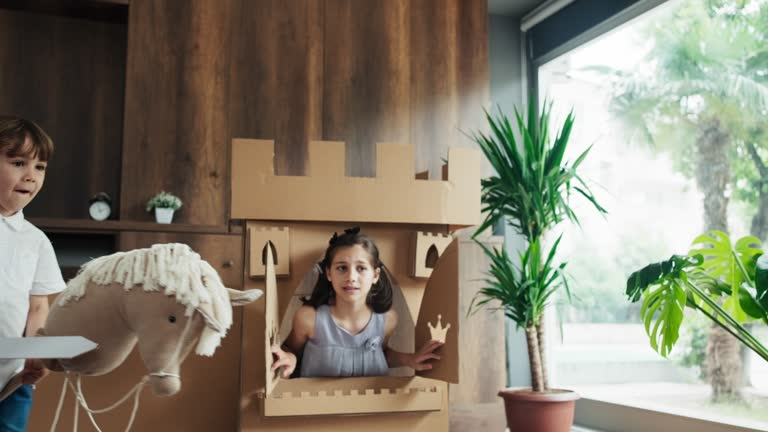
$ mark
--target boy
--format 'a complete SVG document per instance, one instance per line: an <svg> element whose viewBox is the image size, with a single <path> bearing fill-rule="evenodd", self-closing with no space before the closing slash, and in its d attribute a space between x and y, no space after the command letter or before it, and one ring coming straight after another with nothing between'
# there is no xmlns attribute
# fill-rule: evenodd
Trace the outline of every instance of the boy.
<svg viewBox="0 0 768 432"><path fill-rule="evenodd" d="M0 337L32 337L44 325L48 312L47 295L62 291L65 286L51 243L41 231L24 219L22 209L30 203L43 186L47 163L53 152L53 142L43 130L31 121L9 116L0 116ZM25 431L31 405L33 385L48 373L39 359L21 360L0 360L0 389L4 388L13 376L20 372L23 385L0 403L0 432L21 432Z"/></svg>

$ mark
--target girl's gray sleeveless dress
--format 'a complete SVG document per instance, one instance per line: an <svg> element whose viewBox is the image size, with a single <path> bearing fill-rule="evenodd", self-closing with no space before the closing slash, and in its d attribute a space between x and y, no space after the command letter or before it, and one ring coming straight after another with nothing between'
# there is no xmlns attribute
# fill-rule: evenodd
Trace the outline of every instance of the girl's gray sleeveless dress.
<svg viewBox="0 0 768 432"><path fill-rule="evenodd" d="M314 335L305 345L301 362L300 377L340 377L363 376L380 376L388 374L388 367L383 348L385 314L373 313L369 322L359 334L352 335L333 321L328 304L317 307Z"/></svg>

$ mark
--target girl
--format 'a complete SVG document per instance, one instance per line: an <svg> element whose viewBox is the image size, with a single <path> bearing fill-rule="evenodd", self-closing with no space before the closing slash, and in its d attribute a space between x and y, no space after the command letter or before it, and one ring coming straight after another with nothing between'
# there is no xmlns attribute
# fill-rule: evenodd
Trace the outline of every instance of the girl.
<svg viewBox="0 0 768 432"><path fill-rule="evenodd" d="M271 370L282 368L281 377L289 378L300 363L299 376L308 377L372 376L388 374L388 368L406 366L419 371L433 368L427 361L440 359L434 352L443 343L435 341L428 342L416 353L404 353L393 350L386 345L397 324L397 314L392 308L392 288L389 276L379 258L379 252L375 244L355 227L344 231L342 235L333 234L320 266L322 271L310 297L303 299L303 304L294 316L292 330L282 347L273 346L272 351L276 358Z"/></svg>

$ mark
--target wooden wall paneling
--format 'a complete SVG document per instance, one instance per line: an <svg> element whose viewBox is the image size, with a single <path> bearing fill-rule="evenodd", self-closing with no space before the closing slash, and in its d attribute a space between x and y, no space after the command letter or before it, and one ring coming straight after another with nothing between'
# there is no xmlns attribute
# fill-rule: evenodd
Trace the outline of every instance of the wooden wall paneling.
<svg viewBox="0 0 768 432"><path fill-rule="evenodd" d="M255 138L275 140L275 173L281 175L304 175L308 141L322 139L322 100L323 54L322 2L315 0L288 1L282 0L266 0L258 2L239 0L233 34L230 97L230 124L232 138Z"/></svg>
<svg viewBox="0 0 768 432"><path fill-rule="evenodd" d="M410 143L410 78L409 16L415 2L404 0L325 0L324 23L323 124L323 139L346 142L346 175L359 176L375 176L375 147L377 142Z"/></svg>
<svg viewBox="0 0 768 432"><path fill-rule="evenodd" d="M457 52L454 59L458 62L458 75L459 91L461 99L459 122L459 131L470 131L481 128L487 129L483 108L490 109L489 67L488 46L488 17L487 2L470 2L455 0L458 5L458 20L456 24L457 38ZM470 140L459 133L461 137L459 144L466 146L477 147Z"/></svg>
<svg viewBox="0 0 768 432"><path fill-rule="evenodd" d="M45 185L40 194L24 211L29 216L72 218L87 218L88 199L97 192L106 192L117 201L119 193L126 41L126 23L84 20L0 9L0 62L4 65L0 78L0 113L22 116L38 123L54 139L56 150L48 169ZM117 215L117 202L113 207L113 214Z"/></svg>
<svg viewBox="0 0 768 432"><path fill-rule="evenodd" d="M155 397L147 386L143 391L139 409L132 431L176 431L201 432L238 430L241 343L242 333L242 308L234 308L233 325L212 357L204 357L191 353L181 367L182 388L179 393L171 397ZM241 289L243 278L242 262L243 242L241 235L172 234L168 233L122 232L119 238L119 250L148 247L156 243L177 242L186 243L217 269L224 282L230 287ZM91 407L97 409L111 405L135 385L147 371L136 348L116 371L103 376L84 378L84 394ZM53 373L37 388L29 427L30 431L50 430L63 380L62 374ZM125 431L133 400L129 401L110 413L95 415L101 429L105 431ZM71 428L73 400L70 392L56 430ZM95 432L85 414L80 412L78 431Z"/></svg>
<svg viewBox="0 0 768 432"><path fill-rule="evenodd" d="M487 5L485 1L443 0L425 0L412 3L410 13L411 124L410 140L416 147L416 172L430 170L430 179L441 179L442 158L447 158L447 148L454 146L470 146L474 145L461 133L471 131L481 126L483 121L483 109L488 103Z"/></svg>
<svg viewBox="0 0 768 432"><path fill-rule="evenodd" d="M185 204L174 216L177 222L194 224L223 225L228 222L228 181L227 164L229 140L228 109L231 30L235 0L207 1L135 0L130 3L122 172L121 218L129 220L149 220L152 216L144 211L145 202L156 193L165 190L179 196Z"/></svg>
<svg viewBox="0 0 768 432"><path fill-rule="evenodd" d="M118 249L122 251L149 247L153 244L162 243L183 243L188 245L213 267L218 273L227 287L241 289L243 285L243 277L242 273L243 263L243 235L220 235L176 233L125 232L119 234Z"/></svg>
<svg viewBox="0 0 768 432"><path fill-rule="evenodd" d="M233 310L233 325L212 357L205 357L190 353L180 369L182 385L180 392L170 397L154 396L148 386L142 390L140 405L131 431L183 431L187 432L238 431L238 416L239 375L242 325L242 311L240 307ZM107 375L83 378L84 395L92 409L100 409L110 406L127 393L148 372L135 348L122 365ZM63 374L53 373L36 388L28 431L50 431L63 381ZM132 408L132 398L125 403L109 413L94 415L101 431L122 431L126 429ZM67 396L56 430L72 430L74 401L70 391ZM82 410L79 415L77 432L96 432L85 414Z"/></svg>

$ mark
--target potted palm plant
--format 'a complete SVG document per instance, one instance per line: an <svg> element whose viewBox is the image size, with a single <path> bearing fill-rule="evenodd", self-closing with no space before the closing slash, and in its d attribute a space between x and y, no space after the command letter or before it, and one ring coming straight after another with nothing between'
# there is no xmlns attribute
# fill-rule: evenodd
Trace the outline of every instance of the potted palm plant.
<svg viewBox="0 0 768 432"><path fill-rule="evenodd" d="M563 220L579 221L570 203L572 194L582 195L600 213L606 212L596 201L590 189L576 172L592 147L584 151L572 163L564 159L574 121L573 112L569 114L553 140L550 131L551 103L544 102L540 115L532 99L528 107L527 119L523 119L516 108L514 121L516 131L501 109L496 117L486 112L490 133L476 132L471 135L497 174L482 180L482 201L485 218L476 235L503 220L526 239L527 246L519 255L519 264L503 249L490 249L481 244L491 263L485 288L478 291L470 306L470 314L484 308L503 311L526 335L532 387L503 389L499 394L504 400L509 429L533 432L550 432L569 431L573 421L575 401L579 397L575 392L551 389L548 382L544 338L543 314L554 293L561 287L568 288L564 273L565 263L555 263L560 237L547 248L544 235ZM519 145L514 132L519 135Z"/></svg>
<svg viewBox="0 0 768 432"><path fill-rule="evenodd" d="M642 300L641 315L652 348L664 357L668 356L678 339L680 328L685 319L684 308L688 307L702 314L727 331L762 358L768 362L768 350L742 325L747 322L758 320L768 324L768 256L764 255L758 238L751 236L743 237L732 244L728 234L718 231L711 231L696 237L688 256L674 255L667 260L650 264L632 273L627 280L626 294L633 303Z"/></svg>

